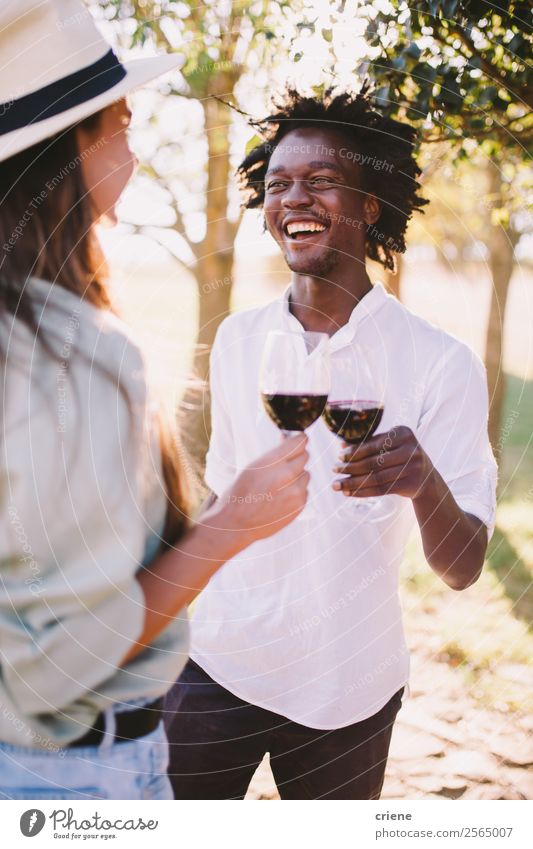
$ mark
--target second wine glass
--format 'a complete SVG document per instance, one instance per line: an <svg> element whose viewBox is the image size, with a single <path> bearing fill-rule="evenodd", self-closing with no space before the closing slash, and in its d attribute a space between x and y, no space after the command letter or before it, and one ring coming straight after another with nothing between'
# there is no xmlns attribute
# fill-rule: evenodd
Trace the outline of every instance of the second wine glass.
<svg viewBox="0 0 533 849"><path fill-rule="evenodd" d="M331 388L328 401L325 407L323 417L327 427L347 444L355 446L372 437L377 430L383 417L385 402L385 376L376 364L368 351L353 343L349 350L335 356L331 369ZM338 510L338 514L346 518L363 518L371 522L378 522L390 517L394 511L383 497L357 497L347 498L343 496L345 500Z"/></svg>

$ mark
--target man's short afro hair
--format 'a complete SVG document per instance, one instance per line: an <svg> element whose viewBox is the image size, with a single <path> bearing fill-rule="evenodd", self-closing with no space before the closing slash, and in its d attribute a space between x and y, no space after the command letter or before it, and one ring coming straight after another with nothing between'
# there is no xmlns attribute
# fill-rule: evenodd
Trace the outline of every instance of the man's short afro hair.
<svg viewBox="0 0 533 849"><path fill-rule="evenodd" d="M355 159L360 165L363 192L376 196L381 205L381 213L376 225L367 229L366 250L368 257L381 263L386 269L395 270L394 254L406 251L405 234L408 222L415 210L420 210L428 201L418 194L420 187L417 179L421 172L415 160L416 130L409 125L384 116L374 108L369 95L369 86L364 84L359 94L336 93L330 88L319 98L304 96L292 88L288 88L280 101L274 101L271 114L263 119L250 122L264 141L251 150L239 166L237 176L245 197L244 207L250 209L263 207L265 193L264 181L271 155L283 137L293 130L305 127L327 127L343 133L357 155Z"/></svg>

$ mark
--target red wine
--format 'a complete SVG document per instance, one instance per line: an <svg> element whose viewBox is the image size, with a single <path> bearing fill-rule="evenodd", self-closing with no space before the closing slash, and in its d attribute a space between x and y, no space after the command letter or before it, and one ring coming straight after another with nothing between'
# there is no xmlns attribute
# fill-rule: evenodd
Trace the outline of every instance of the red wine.
<svg viewBox="0 0 533 849"><path fill-rule="evenodd" d="M383 406L373 401L335 401L326 404L323 416L328 428L348 443L355 444L359 443L374 433L379 425L383 414Z"/></svg>
<svg viewBox="0 0 533 849"><path fill-rule="evenodd" d="M327 401L327 394L286 394L278 393L272 394L262 393L262 397L265 408L269 416L280 429L290 431L303 431L319 418L323 412Z"/></svg>

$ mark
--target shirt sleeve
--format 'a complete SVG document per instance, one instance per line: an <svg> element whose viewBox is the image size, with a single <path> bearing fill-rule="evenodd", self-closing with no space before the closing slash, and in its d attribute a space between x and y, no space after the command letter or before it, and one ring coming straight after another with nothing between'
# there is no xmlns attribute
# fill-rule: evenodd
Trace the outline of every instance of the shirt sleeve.
<svg viewBox="0 0 533 849"><path fill-rule="evenodd" d="M226 391L226 380L231 371L230 353L231 349L231 339L227 331L229 322L225 321L220 326L211 352L210 363L211 422L212 428L210 443L206 459L205 481L210 489L218 496L232 483L237 473L235 451L235 444L230 412L230 406Z"/></svg>
<svg viewBox="0 0 533 849"><path fill-rule="evenodd" d="M426 392L417 430L417 438L448 486L461 510L477 516L487 527L490 539L494 529L496 501L497 467L488 437L488 394L485 368L477 356L465 345L456 342L432 371L427 382Z"/></svg>
<svg viewBox="0 0 533 849"><path fill-rule="evenodd" d="M146 404L143 362L130 342L116 342L107 361L111 370L116 359L131 379L124 392L99 364L72 357L68 375L61 372L61 364L49 362L45 369L38 363L49 355L39 353L29 378L7 369L12 379L6 390L6 423L0 461L0 494L2 501L0 524L0 649L2 682L13 704L26 716L54 713L95 692L114 675L130 646L142 634L145 612L144 596L135 575L140 566L147 530L143 516L143 490L140 457L141 434L131 422L143 422Z"/></svg>

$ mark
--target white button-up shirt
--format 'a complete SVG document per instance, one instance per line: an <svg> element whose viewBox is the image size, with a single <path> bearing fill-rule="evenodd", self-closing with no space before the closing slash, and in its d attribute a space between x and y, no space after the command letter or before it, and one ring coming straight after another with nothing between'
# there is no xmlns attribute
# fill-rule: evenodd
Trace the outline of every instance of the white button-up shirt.
<svg viewBox="0 0 533 849"><path fill-rule="evenodd" d="M347 497L332 490L333 468L340 453L341 443L319 419L309 430L310 503L321 518L295 522L268 539L256 543L221 568L198 599L193 618L191 656L218 682L242 699L313 728L333 730L374 715L409 678L409 663L398 594L398 574L408 536L416 518L410 499L389 495L383 501L395 508L390 518L375 523L339 516L338 507ZM488 398L484 366L467 346L411 312L377 284L355 307L347 324L330 338L332 357L345 355L355 338L386 376L385 404L380 432L399 425L410 426L462 509L480 518L492 532L495 508L496 466L487 435ZM279 442L280 434L261 406L259 381L260 363L267 333L274 329L304 330L289 310L287 291L285 296L263 307L231 315L220 327L212 354L211 373L213 433L207 460L206 482L220 497L240 470Z"/></svg>

